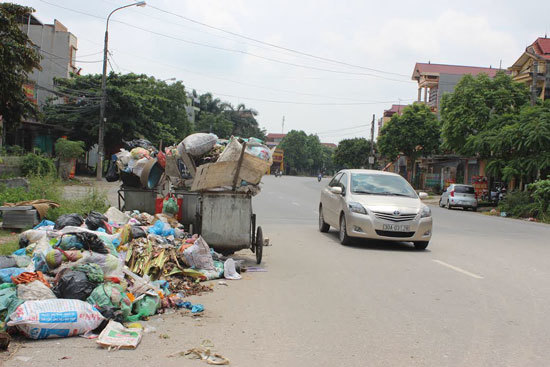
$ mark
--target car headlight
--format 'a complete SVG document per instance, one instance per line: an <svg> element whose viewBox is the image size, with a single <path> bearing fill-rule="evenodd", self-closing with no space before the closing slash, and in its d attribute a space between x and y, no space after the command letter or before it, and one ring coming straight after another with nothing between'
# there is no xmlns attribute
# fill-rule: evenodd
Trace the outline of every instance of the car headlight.
<svg viewBox="0 0 550 367"><path fill-rule="evenodd" d="M428 206L424 206L421 211L421 218L431 217L431 210Z"/></svg>
<svg viewBox="0 0 550 367"><path fill-rule="evenodd" d="M360 203L355 202L351 202L347 204L351 212L368 215L366 214L368 214L366 210Z"/></svg>

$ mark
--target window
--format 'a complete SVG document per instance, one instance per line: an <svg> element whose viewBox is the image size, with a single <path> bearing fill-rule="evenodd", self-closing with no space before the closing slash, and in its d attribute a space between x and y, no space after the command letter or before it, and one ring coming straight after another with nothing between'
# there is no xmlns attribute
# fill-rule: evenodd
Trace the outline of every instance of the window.
<svg viewBox="0 0 550 367"><path fill-rule="evenodd" d="M329 185L331 187L337 186L338 182L339 181L341 176L342 176L342 173L337 174L330 182Z"/></svg>
<svg viewBox="0 0 550 367"><path fill-rule="evenodd" d="M473 186L458 186L458 185L454 187L454 191L457 193L472 194L476 193Z"/></svg>
<svg viewBox="0 0 550 367"><path fill-rule="evenodd" d="M338 186L342 188L342 192L344 193L346 192L347 182L347 174L345 173L344 172L338 184Z"/></svg>
<svg viewBox="0 0 550 367"><path fill-rule="evenodd" d="M76 60L76 48L74 46L70 46L70 65L72 68L76 68L75 64Z"/></svg>
<svg viewBox="0 0 550 367"><path fill-rule="evenodd" d="M392 196L402 196L416 198L417 196L415 191L405 179L399 176L380 174L353 173L351 177L351 192L357 194L385 195Z"/></svg>

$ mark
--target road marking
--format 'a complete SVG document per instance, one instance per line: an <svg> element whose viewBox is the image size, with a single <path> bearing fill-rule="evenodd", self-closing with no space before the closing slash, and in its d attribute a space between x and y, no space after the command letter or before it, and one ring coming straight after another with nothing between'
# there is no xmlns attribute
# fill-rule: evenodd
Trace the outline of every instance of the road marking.
<svg viewBox="0 0 550 367"><path fill-rule="evenodd" d="M477 279L483 279L484 277L470 272L460 268L444 262L442 261L433 259L432 261L456 271L464 274Z"/></svg>
<svg viewBox="0 0 550 367"><path fill-rule="evenodd" d="M300 206L300 204L298 202L294 201L291 203L296 206Z"/></svg>

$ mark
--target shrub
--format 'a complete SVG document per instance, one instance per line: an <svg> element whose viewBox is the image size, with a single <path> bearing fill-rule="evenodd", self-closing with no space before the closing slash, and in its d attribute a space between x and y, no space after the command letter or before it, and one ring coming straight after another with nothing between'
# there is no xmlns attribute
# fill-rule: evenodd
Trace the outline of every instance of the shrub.
<svg viewBox="0 0 550 367"><path fill-rule="evenodd" d="M60 207L48 210L47 218L54 221L61 215L74 213L82 215L88 214L91 211L97 211L103 213L108 209L108 205L106 203L107 198L105 193L92 188L84 198L64 199L60 201Z"/></svg>
<svg viewBox="0 0 550 367"><path fill-rule="evenodd" d="M550 176L545 180L539 180L533 183L528 185L528 189L531 193L531 195L535 202L537 203L539 211L543 214L550 214Z"/></svg>
<svg viewBox="0 0 550 367"><path fill-rule="evenodd" d="M84 142L80 141L74 141L68 140L64 138L61 138L56 141L55 146L56 155L60 158L65 159L78 158L84 154Z"/></svg>
<svg viewBox="0 0 550 367"><path fill-rule="evenodd" d="M55 166L52 159L38 155L33 153L29 153L24 156L21 166L21 171L24 176L47 176L55 173Z"/></svg>
<svg viewBox="0 0 550 367"><path fill-rule="evenodd" d="M531 195L529 191L516 191L508 193L504 201L499 202L499 208L501 212L506 212L508 216L517 217L537 217L539 213L539 208L537 204Z"/></svg>

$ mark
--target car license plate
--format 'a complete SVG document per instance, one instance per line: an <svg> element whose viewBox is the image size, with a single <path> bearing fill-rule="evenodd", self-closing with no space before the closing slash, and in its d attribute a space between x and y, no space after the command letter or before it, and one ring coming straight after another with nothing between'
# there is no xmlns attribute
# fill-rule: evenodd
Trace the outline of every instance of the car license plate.
<svg viewBox="0 0 550 367"><path fill-rule="evenodd" d="M383 224L383 230L401 232L409 232L410 230L410 225L390 224Z"/></svg>

